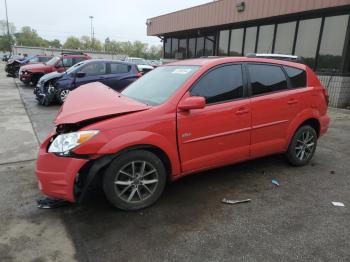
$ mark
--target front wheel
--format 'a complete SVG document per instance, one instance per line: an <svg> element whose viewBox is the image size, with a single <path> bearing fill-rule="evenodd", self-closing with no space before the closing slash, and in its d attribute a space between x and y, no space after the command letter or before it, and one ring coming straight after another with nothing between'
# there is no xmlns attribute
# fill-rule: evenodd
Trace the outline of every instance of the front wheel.
<svg viewBox="0 0 350 262"><path fill-rule="evenodd" d="M317 144L317 134L314 128L308 125L304 125L298 129L294 135L287 151L286 156L290 164L296 166L302 166L308 164L312 158L315 152Z"/></svg>
<svg viewBox="0 0 350 262"><path fill-rule="evenodd" d="M149 151L139 150L127 152L113 160L107 169L103 179L103 188L107 198L115 207L124 210L138 210L150 206L159 198L163 191L166 183L166 172L162 161L155 155Z"/></svg>
<svg viewBox="0 0 350 262"><path fill-rule="evenodd" d="M67 97L70 91L69 89L61 89L57 92L57 96L56 96L59 103L62 104L63 104Z"/></svg>

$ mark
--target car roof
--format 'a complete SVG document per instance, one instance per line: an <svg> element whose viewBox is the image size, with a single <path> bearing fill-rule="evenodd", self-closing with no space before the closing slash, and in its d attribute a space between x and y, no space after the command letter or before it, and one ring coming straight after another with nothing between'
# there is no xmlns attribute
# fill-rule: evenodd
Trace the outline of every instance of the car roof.
<svg viewBox="0 0 350 262"><path fill-rule="evenodd" d="M86 64L94 62L98 62L113 63L118 63L128 65L133 65L135 64L119 60L103 59L88 59L90 60L81 61L84 62Z"/></svg>
<svg viewBox="0 0 350 262"><path fill-rule="evenodd" d="M164 66L171 65L178 65L191 66L189 65L198 66L204 66L209 67L227 63L244 62L261 63L265 63L283 65L295 67L300 69L305 70L307 66L303 64L292 62L284 60L265 58L258 58L238 57L215 57L210 58L202 58L183 60L178 61L167 64Z"/></svg>

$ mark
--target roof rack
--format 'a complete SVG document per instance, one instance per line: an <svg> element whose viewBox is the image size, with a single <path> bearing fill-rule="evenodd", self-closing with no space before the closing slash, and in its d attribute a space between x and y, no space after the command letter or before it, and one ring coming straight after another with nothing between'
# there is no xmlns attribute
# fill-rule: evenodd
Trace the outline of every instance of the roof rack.
<svg viewBox="0 0 350 262"><path fill-rule="evenodd" d="M85 53L80 51L63 51L62 50L61 55L85 55Z"/></svg>
<svg viewBox="0 0 350 262"><path fill-rule="evenodd" d="M300 63L304 64L305 62L303 57L299 56L290 55L282 54L265 54L253 53L249 53L245 55L247 56L245 57L254 58L264 58L282 60L289 61L293 62Z"/></svg>

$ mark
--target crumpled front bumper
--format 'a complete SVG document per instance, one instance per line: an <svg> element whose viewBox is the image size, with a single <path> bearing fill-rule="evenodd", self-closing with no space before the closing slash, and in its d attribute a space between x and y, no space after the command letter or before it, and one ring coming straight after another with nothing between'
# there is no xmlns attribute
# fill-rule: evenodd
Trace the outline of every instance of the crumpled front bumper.
<svg viewBox="0 0 350 262"><path fill-rule="evenodd" d="M35 172L38 179L38 185L42 193L50 197L67 200L71 202L75 202L74 191L74 186L75 180L77 175L81 169L89 160L85 159L81 159L66 157L59 157L52 153L48 153L47 149L50 139L53 135L50 135L41 146L38 155Z"/></svg>
<svg viewBox="0 0 350 262"><path fill-rule="evenodd" d="M41 105L46 105L44 106L50 105L53 100L55 95L54 90L49 90L44 87L44 85L39 83L34 89L33 93L36 95L36 98Z"/></svg>

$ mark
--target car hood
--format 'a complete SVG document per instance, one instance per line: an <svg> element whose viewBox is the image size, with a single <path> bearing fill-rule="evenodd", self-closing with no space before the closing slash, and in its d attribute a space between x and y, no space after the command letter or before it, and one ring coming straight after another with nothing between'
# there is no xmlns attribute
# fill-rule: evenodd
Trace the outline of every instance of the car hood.
<svg viewBox="0 0 350 262"><path fill-rule="evenodd" d="M55 71L47 74L46 74L40 78L40 82L43 83L47 82L48 81L53 79L58 78L64 75L66 73L62 73L56 72Z"/></svg>
<svg viewBox="0 0 350 262"><path fill-rule="evenodd" d="M39 63L35 64L30 64L23 66L23 69L21 70L35 71L45 69L49 69L52 67L50 66L49 66L43 63Z"/></svg>
<svg viewBox="0 0 350 262"><path fill-rule="evenodd" d="M54 121L55 125L68 124L74 124L88 120L113 116L129 113L146 110L151 107L124 96L110 88L98 82L88 84L84 85L70 92Z"/></svg>

